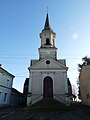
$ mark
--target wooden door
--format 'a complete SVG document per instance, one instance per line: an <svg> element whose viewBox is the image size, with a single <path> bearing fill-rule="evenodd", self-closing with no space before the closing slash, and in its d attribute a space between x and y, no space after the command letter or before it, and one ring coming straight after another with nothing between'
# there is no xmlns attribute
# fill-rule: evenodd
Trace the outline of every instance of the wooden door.
<svg viewBox="0 0 90 120"><path fill-rule="evenodd" d="M44 88L43 92L44 90L43 97L46 98L52 98L53 96L53 81L51 77L48 76L44 78L44 85L43 90Z"/></svg>

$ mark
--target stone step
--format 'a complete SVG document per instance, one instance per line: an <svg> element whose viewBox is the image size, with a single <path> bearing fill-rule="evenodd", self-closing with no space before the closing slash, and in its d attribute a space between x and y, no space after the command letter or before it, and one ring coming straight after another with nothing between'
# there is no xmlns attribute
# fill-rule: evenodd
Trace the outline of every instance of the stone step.
<svg viewBox="0 0 90 120"><path fill-rule="evenodd" d="M57 100L50 98L46 98L36 103L35 106L38 105L61 105L59 106L63 105L64 107L64 104L57 101Z"/></svg>
<svg viewBox="0 0 90 120"><path fill-rule="evenodd" d="M31 110L38 111L58 111L56 110L62 111L66 111L66 110L70 108L68 107L67 107L62 103L61 103L54 99L50 98L46 98L42 100L29 107L28 106L28 110L29 110L33 111Z"/></svg>

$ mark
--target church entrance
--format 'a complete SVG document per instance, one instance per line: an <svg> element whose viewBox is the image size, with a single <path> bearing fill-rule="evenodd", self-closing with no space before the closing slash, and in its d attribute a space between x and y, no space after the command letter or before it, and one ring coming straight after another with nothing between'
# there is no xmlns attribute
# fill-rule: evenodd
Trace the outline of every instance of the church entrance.
<svg viewBox="0 0 90 120"><path fill-rule="evenodd" d="M53 98L53 81L51 77L48 76L44 78L43 89L43 97L46 98Z"/></svg>

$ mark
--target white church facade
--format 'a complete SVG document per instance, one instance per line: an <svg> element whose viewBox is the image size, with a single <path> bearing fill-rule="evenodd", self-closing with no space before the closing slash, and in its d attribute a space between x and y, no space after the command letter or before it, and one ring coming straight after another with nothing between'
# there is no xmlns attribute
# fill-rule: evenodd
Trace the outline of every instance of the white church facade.
<svg viewBox="0 0 90 120"><path fill-rule="evenodd" d="M56 33L51 29L49 21L48 12L47 14L44 28L40 34L41 44L40 48L38 49L39 51L39 59L37 60L31 60L30 67L28 68L29 70L29 85L27 99L27 106L30 106L35 103L46 98L50 98L55 99L60 102L65 103L63 104L68 105L70 104L70 100L68 94L67 74L68 67L66 65L66 60L64 59L57 59L57 48L55 46L55 41Z"/></svg>

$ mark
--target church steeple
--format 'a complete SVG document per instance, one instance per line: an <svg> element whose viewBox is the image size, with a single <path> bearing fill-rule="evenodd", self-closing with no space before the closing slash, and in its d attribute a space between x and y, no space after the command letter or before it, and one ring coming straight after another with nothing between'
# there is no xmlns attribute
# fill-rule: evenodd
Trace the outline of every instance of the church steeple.
<svg viewBox="0 0 90 120"><path fill-rule="evenodd" d="M49 21L48 12L46 18L46 19L44 27L44 31L46 29L51 29Z"/></svg>
<svg viewBox="0 0 90 120"><path fill-rule="evenodd" d="M57 48L55 46L55 39L56 33L51 29L49 19L48 13L47 13L45 22L44 27L44 28L40 34L41 44L40 48L39 49L39 58L41 59L47 56L51 57L56 59L57 57Z"/></svg>

